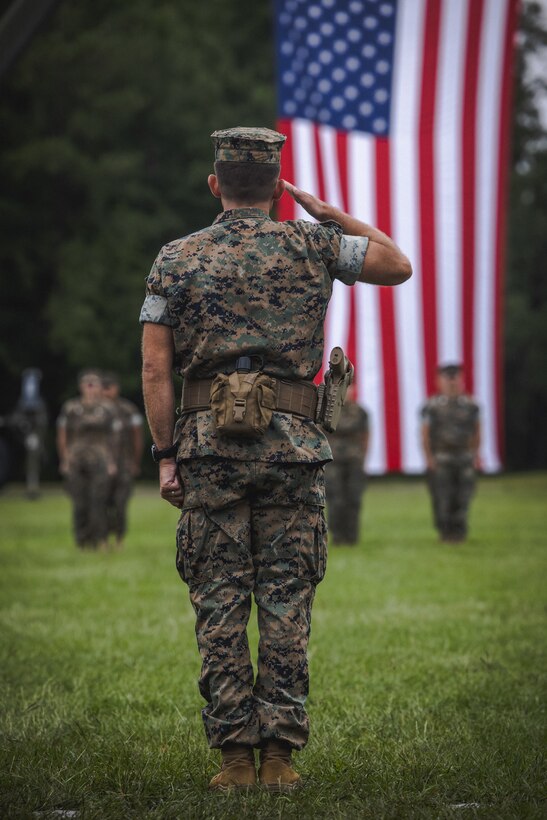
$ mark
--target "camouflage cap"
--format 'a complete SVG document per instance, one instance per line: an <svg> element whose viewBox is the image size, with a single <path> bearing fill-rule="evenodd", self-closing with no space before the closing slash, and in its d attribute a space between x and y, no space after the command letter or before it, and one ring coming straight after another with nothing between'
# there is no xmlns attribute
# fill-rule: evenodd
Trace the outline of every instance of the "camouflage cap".
<svg viewBox="0 0 547 820"><path fill-rule="evenodd" d="M447 363L438 366L437 371L440 374L445 375L449 377L453 377L462 372L463 366L459 363Z"/></svg>
<svg viewBox="0 0 547 820"><path fill-rule="evenodd" d="M267 128L241 127L229 128L231 129L217 130L211 135L215 148L215 161L242 162L249 162L273 164L280 162L280 152L286 138L283 134Z"/></svg>

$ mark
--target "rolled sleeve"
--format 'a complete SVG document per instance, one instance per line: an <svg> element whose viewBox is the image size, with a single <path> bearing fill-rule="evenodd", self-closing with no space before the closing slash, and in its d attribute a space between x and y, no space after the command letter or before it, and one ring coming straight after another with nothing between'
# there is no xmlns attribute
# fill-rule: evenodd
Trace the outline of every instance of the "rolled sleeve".
<svg viewBox="0 0 547 820"><path fill-rule="evenodd" d="M142 306L139 319L140 323L150 322L158 324L162 324L172 326L172 321L170 316L166 297L153 294L147 294Z"/></svg>
<svg viewBox="0 0 547 820"><path fill-rule="evenodd" d="M154 262L151 270L146 282L146 294L141 310L139 320L141 324L148 322L173 327L175 323L170 313L168 300L163 283L162 271L163 249Z"/></svg>
<svg viewBox="0 0 547 820"><path fill-rule="evenodd" d="M362 271L363 265L368 247L369 241L368 237L364 236L356 236L342 235L340 243L340 248L335 277L347 285L354 285Z"/></svg>

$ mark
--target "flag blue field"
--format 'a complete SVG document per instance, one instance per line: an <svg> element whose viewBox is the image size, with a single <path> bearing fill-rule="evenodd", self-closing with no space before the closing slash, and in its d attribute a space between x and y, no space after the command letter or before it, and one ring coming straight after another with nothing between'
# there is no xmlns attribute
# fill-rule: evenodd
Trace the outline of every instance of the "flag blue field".
<svg viewBox="0 0 547 820"><path fill-rule="evenodd" d="M411 259L415 276L396 290L359 285L352 289L336 283L326 322L326 354L334 344L342 344L356 365L359 400L370 409L373 427L368 467L373 474L391 471L420 472L424 466L418 435L418 408L434 392L436 365L456 361L464 363L467 389L476 395L482 410L484 437L481 456L485 471L498 471L503 460L501 353L505 219L513 55L518 0L275 0L279 130L287 135L282 174L294 184L389 232ZM284 196L278 213L281 219L308 217L296 203Z"/></svg>

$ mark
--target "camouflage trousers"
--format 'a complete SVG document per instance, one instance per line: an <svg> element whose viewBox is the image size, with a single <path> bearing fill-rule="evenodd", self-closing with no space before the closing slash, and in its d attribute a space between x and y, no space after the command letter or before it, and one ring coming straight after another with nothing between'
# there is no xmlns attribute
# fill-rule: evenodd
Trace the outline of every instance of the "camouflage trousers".
<svg viewBox="0 0 547 820"><path fill-rule="evenodd" d="M70 464L67 476L67 490L72 499L73 507L73 526L76 543L82 547L96 547L98 543L105 540L107 536L107 502L109 487L109 479L106 462L103 458L96 456L91 452L85 456L81 456Z"/></svg>
<svg viewBox="0 0 547 820"><path fill-rule="evenodd" d="M196 616L196 637L203 664L198 688L206 702L202 715L209 745L216 749L228 741L258 746L268 739L284 740L299 750L308 742L309 722L305 707L309 684L307 650L316 584L324 577L326 562L323 467L316 465L238 461L204 457L179 463L179 468L186 495L177 530L177 570L189 587L190 597ZM257 606L259 638L256 678L253 671L247 635L252 594Z"/></svg>
<svg viewBox="0 0 547 820"><path fill-rule="evenodd" d="M361 461L335 461L327 465L325 469L327 507L329 534L330 543L354 544L358 542L359 536L359 523L363 494L366 484L366 478Z"/></svg>
<svg viewBox="0 0 547 820"><path fill-rule="evenodd" d="M116 475L110 479L109 493L107 504L107 512L108 532L114 533L119 538L123 537L127 528L127 508L132 492L134 480L129 465L120 464Z"/></svg>
<svg viewBox="0 0 547 820"><path fill-rule="evenodd" d="M459 540L465 538L467 534L467 522L469 507L475 488L475 471L473 467L472 456L466 454L459 456L435 454L436 465L435 469L429 473L428 480L432 503L434 522L436 528L442 538Z"/></svg>

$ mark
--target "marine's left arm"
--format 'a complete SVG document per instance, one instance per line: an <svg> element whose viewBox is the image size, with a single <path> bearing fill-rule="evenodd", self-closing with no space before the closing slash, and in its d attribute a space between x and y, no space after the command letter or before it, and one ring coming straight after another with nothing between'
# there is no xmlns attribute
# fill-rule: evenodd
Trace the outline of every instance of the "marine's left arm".
<svg viewBox="0 0 547 820"><path fill-rule="evenodd" d="M368 452L370 436L369 430L368 429L362 433L362 447L363 463L365 463Z"/></svg>

